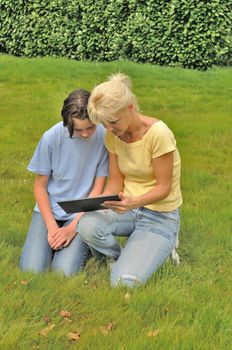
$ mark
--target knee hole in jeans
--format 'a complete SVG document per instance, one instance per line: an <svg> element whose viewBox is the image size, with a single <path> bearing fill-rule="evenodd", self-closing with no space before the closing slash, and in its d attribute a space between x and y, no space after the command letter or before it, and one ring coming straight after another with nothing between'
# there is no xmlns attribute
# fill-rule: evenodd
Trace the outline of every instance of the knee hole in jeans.
<svg viewBox="0 0 232 350"><path fill-rule="evenodd" d="M116 286L125 285L123 286L133 287L133 286L141 283L142 282L139 277L138 277L134 275L125 274L117 278L117 280L115 284Z"/></svg>

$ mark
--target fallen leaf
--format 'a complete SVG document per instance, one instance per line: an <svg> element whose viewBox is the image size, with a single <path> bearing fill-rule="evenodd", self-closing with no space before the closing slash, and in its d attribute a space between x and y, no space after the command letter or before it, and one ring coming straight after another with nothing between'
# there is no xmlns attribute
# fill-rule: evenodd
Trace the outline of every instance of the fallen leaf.
<svg viewBox="0 0 232 350"><path fill-rule="evenodd" d="M149 337L154 337L158 335L159 333L159 329L155 329L157 330L150 331L147 335Z"/></svg>
<svg viewBox="0 0 232 350"><path fill-rule="evenodd" d="M44 315L44 322L47 324L51 323L51 318L50 317L46 315L45 317Z"/></svg>
<svg viewBox="0 0 232 350"><path fill-rule="evenodd" d="M113 323L108 323L106 327L107 330L112 331L113 327L114 329L116 324L115 322L111 322Z"/></svg>
<svg viewBox="0 0 232 350"><path fill-rule="evenodd" d="M90 286L92 287L90 288L96 289L97 288L97 284L94 282L93 283L92 282Z"/></svg>
<svg viewBox="0 0 232 350"><path fill-rule="evenodd" d="M71 313L71 312L65 310L61 310L60 312L60 316L64 317L65 318L70 318L72 314Z"/></svg>
<svg viewBox="0 0 232 350"><path fill-rule="evenodd" d="M75 341L80 339L80 333L78 332L69 332L68 335L67 335L70 340L75 340Z"/></svg>
<svg viewBox="0 0 232 350"><path fill-rule="evenodd" d="M112 330L116 327L116 323L114 322L110 322L112 323L109 323L106 325L102 327L100 327L100 330L103 335L108 335L111 331L112 333Z"/></svg>
<svg viewBox="0 0 232 350"><path fill-rule="evenodd" d="M42 329L39 333L41 335L46 337L49 332L55 327L55 324L51 324L47 327Z"/></svg>
<svg viewBox="0 0 232 350"><path fill-rule="evenodd" d="M21 285L27 285L30 281L31 280L25 281L27 280L21 280L20 284L21 282Z"/></svg>
<svg viewBox="0 0 232 350"><path fill-rule="evenodd" d="M10 283L8 284L4 287L4 291L5 289L7 291L12 289L15 288L16 283L15 285L15 283L13 284Z"/></svg>
<svg viewBox="0 0 232 350"><path fill-rule="evenodd" d="M109 333L110 332L103 327L100 327L100 330L103 335L108 335Z"/></svg>

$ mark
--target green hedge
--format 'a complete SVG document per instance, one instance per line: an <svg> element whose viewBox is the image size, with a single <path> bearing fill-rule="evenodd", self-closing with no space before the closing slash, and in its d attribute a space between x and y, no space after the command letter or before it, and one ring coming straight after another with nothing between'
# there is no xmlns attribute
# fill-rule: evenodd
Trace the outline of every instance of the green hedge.
<svg viewBox="0 0 232 350"><path fill-rule="evenodd" d="M165 65L178 65L191 68L205 69L215 64L232 64L232 1L226 0L107 0L0 0L0 51L18 56L64 56L79 60L106 61L121 59L127 59L138 62L148 62Z"/></svg>

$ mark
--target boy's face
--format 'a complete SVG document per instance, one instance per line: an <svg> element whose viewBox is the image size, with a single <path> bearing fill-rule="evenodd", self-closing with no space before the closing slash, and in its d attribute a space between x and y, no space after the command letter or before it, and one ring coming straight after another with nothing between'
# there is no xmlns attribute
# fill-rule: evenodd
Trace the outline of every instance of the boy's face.
<svg viewBox="0 0 232 350"><path fill-rule="evenodd" d="M79 137L85 139L89 138L95 131L96 129L96 125L92 123L89 119L83 119L73 118L73 137Z"/></svg>

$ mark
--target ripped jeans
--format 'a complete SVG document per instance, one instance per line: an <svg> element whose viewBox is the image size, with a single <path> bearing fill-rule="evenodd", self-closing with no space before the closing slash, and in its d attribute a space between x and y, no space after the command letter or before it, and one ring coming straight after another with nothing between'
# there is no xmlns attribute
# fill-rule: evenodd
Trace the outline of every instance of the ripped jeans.
<svg viewBox="0 0 232 350"><path fill-rule="evenodd" d="M179 209L168 212L158 212L142 207L130 211L124 214L120 214L109 210L104 210L86 213L81 219L77 226L77 230L83 239L89 246L93 254L100 259L105 255L107 257L112 257L117 260L113 265L111 273L111 282L113 286L124 285L131 287L139 283L145 283L150 276L154 273L159 266L163 264L170 255L178 238L178 234L180 225L180 218ZM128 237L125 247L122 250L115 236L121 236Z"/></svg>

